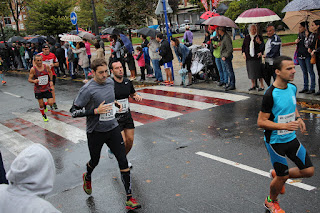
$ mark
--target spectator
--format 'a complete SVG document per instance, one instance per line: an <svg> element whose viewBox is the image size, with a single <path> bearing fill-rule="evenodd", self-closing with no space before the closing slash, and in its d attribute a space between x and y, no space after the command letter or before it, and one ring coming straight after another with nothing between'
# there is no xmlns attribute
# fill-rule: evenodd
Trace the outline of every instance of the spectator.
<svg viewBox="0 0 320 213"><path fill-rule="evenodd" d="M88 58L85 46L86 45L82 42L80 42L79 45L79 49L76 49L72 48L73 53L77 53L79 58L78 63L84 71L85 76L85 80L83 80L83 83L87 83L88 81L88 75L90 71L89 68L89 58Z"/></svg>
<svg viewBox="0 0 320 213"><path fill-rule="evenodd" d="M161 58L161 57L159 54L158 50L160 46L159 42L154 38L151 37L149 44L148 43L149 51L150 59L151 59L153 67L155 74L156 79L155 82L163 82L162 74L161 69L159 62Z"/></svg>
<svg viewBox="0 0 320 213"><path fill-rule="evenodd" d="M242 30L238 29L232 28L233 41L234 40L235 40L236 35L239 34L241 38L244 38L244 36L241 31Z"/></svg>
<svg viewBox="0 0 320 213"><path fill-rule="evenodd" d="M141 77L140 81L143 82L145 81L145 63L144 54L142 49L139 45L136 49L138 54L133 55L134 58L138 61L138 65L140 68L141 73Z"/></svg>
<svg viewBox="0 0 320 213"><path fill-rule="evenodd" d="M95 43L94 45L96 50L96 55L95 59L104 59L105 55L104 57L103 49L101 47L100 49L100 44L99 43Z"/></svg>
<svg viewBox="0 0 320 213"><path fill-rule="evenodd" d="M20 50L19 52L20 46L22 44L16 43L18 44L14 43L13 42L14 61L14 65L16 69L20 70L22 67L22 63L20 55Z"/></svg>
<svg viewBox="0 0 320 213"><path fill-rule="evenodd" d="M136 69L134 57L133 58L132 52L129 52L129 50L125 56L125 61L127 62L129 70L130 70L131 76L129 79L130 81L135 80L136 80Z"/></svg>
<svg viewBox="0 0 320 213"><path fill-rule="evenodd" d="M163 39L163 34L160 33L156 35L156 39L160 44L159 51L158 49L159 54L161 57L161 59L159 63L160 65L164 65L165 70L166 74L166 80L164 83L168 85L173 85L174 83L172 76L171 70L173 57L172 51L170 45L168 41Z"/></svg>
<svg viewBox="0 0 320 213"><path fill-rule="evenodd" d="M171 44L173 47L181 68L183 68L187 67L188 73L188 84L185 86L189 86L192 85L192 81L191 66L192 53L189 49L188 47L183 44L180 44L179 40L176 38L172 38L171 43ZM182 81L180 85L183 86L184 84Z"/></svg>
<svg viewBox="0 0 320 213"><path fill-rule="evenodd" d="M75 52L74 54L71 47L70 49L70 45L69 43L65 43L65 45L64 45L66 49L68 62L69 72L72 79L75 79L75 68L74 64L75 58Z"/></svg>
<svg viewBox="0 0 320 213"><path fill-rule="evenodd" d="M228 73L229 80L227 85L226 86L225 90L227 91L236 89L235 84L235 77L232 63L233 55L233 49L231 37L228 34L225 27L219 27L218 34L219 32L220 38L220 51L222 62L225 66Z"/></svg>
<svg viewBox="0 0 320 213"><path fill-rule="evenodd" d="M144 35L140 35L141 41L142 39L141 47L144 48L144 47L148 47L149 41L148 41L146 36Z"/></svg>
<svg viewBox="0 0 320 213"><path fill-rule="evenodd" d="M185 31L183 39L184 39L184 42L187 47L192 46L193 42L193 34L190 30L190 28L187 24L186 29L186 31Z"/></svg>
<svg viewBox="0 0 320 213"><path fill-rule="evenodd" d="M103 53L105 56L105 45L103 39L100 39L99 43L100 47L103 49Z"/></svg>
<svg viewBox="0 0 320 213"><path fill-rule="evenodd" d="M33 56L31 50L31 43L27 43L26 45L25 52L25 58L28 70L29 69L32 67L32 58Z"/></svg>
<svg viewBox="0 0 320 213"><path fill-rule="evenodd" d="M112 35L110 36L111 44L110 42L110 47L112 51L111 56L111 61L120 61L123 67L124 77L127 77L126 68L124 58L125 53L124 48L125 47L123 43L118 37L117 35Z"/></svg>
<svg viewBox="0 0 320 213"><path fill-rule="evenodd" d="M309 52L308 53L308 48L305 44L306 38L307 40L306 34L306 30L308 26L308 22L301 22L299 25L299 32L298 37L295 42L297 45L297 56L299 64L303 73L304 85L303 89L298 93L305 93L310 94L315 93L315 74L313 69L313 65L310 62L311 56ZM310 75L311 84L309 90L309 76L307 75Z"/></svg>
<svg viewBox="0 0 320 213"><path fill-rule="evenodd" d="M268 39L265 45L265 55L262 57L265 57L265 80L268 86L270 86L271 82L271 75L275 81L276 76L275 74L275 70L273 67L273 61L276 57L280 56L281 44L281 40L279 36L275 34L275 30L274 26L268 26L267 29L267 33Z"/></svg>
<svg viewBox="0 0 320 213"><path fill-rule="evenodd" d="M316 20L311 23L311 28L314 34L314 38L312 43L310 46L310 50L311 56L315 55L316 57L316 66L318 73L318 81L319 91L314 95L320 95L320 20Z"/></svg>
<svg viewBox="0 0 320 213"><path fill-rule="evenodd" d="M20 58L22 62L23 67L26 71L27 69L27 65L25 57L25 45L24 43L20 43L19 46L19 50Z"/></svg>
<svg viewBox="0 0 320 213"><path fill-rule="evenodd" d="M89 61L89 66L90 68L91 60L91 53L90 44L87 39L83 39L83 40L85 44L86 51Z"/></svg>
<svg viewBox="0 0 320 213"><path fill-rule="evenodd" d="M212 39L212 45L214 49L213 51L213 55L214 55L217 68L219 72L220 81L218 85L219 86L227 86L228 82L228 73L226 69L225 65L222 60L221 57L221 53L219 44L220 40L220 37L218 33L218 26L215 30L215 35Z"/></svg>
<svg viewBox="0 0 320 213"><path fill-rule="evenodd" d="M141 35L140 37L142 41L141 46L143 50L145 62L145 66L147 71L147 77L153 77L153 70L151 66L150 65L150 59L148 46L149 42L146 37L145 35Z"/></svg>
<svg viewBox="0 0 320 213"><path fill-rule="evenodd" d="M59 63L59 67L60 71L64 78L66 77L65 69L64 66L67 67L66 62L65 54L65 50L60 46L62 45L58 43L56 44L55 45L56 49L55 54L57 58Z"/></svg>
<svg viewBox="0 0 320 213"><path fill-rule="evenodd" d="M0 184L0 212L30 213L35 212L45 212L56 213L60 212L52 204L40 197L46 195L52 191L55 177L55 168L54 161L50 152L43 146L39 144L34 144L23 150L15 159L12 163L9 171L6 176L9 182L9 185Z"/></svg>
<svg viewBox="0 0 320 213"><path fill-rule="evenodd" d="M263 79L262 64L262 56L264 51L264 47L263 38L262 36L258 34L257 27L257 26L253 24L248 27L249 31L249 33L245 38L243 42L242 49L243 58L246 60L246 65L248 76L248 77L251 81L251 88L249 88L249 91L254 90L258 87L258 91L263 91L264 89ZM260 87L259 88L256 84L257 79L259 79L260 83Z"/></svg>

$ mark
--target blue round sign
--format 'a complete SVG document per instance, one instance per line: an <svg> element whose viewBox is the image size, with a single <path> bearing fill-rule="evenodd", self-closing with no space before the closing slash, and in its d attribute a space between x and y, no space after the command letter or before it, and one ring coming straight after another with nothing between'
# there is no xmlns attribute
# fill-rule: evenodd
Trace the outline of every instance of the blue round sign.
<svg viewBox="0 0 320 213"><path fill-rule="evenodd" d="M77 14L75 12L71 12L70 16L71 22L74 26L75 25L77 24Z"/></svg>

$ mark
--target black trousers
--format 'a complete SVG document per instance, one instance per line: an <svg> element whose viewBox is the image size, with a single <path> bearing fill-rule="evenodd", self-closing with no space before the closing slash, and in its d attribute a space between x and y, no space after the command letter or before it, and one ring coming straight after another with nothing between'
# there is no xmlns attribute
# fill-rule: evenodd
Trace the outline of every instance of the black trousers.
<svg viewBox="0 0 320 213"><path fill-rule="evenodd" d="M274 81L276 77L275 72L275 68L274 70L273 65L270 65L270 64L266 62L264 68L264 78L267 85L270 86L271 84L271 77L273 77Z"/></svg>
<svg viewBox="0 0 320 213"><path fill-rule="evenodd" d="M320 54L316 54L316 65L318 76L318 86L320 92L320 77L319 79L320 75Z"/></svg>
<svg viewBox="0 0 320 213"><path fill-rule="evenodd" d="M89 164L92 169L93 169L98 165L100 158L101 150L104 144L106 144L110 149L117 159L120 170L123 170L128 168L128 162L126 157L125 146L121 133L120 127L118 125L117 127L107 132L97 132L87 133L88 145L89 150L91 159L90 158Z"/></svg>

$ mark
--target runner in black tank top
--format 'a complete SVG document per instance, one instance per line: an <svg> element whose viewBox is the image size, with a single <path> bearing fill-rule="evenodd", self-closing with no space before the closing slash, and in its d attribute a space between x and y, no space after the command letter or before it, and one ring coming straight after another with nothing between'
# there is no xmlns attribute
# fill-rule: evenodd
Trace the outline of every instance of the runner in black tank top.
<svg viewBox="0 0 320 213"><path fill-rule="evenodd" d="M35 55L33 61L34 59L34 67L31 68L28 80L30 83L34 83L34 89L35 97L38 101L39 105L39 109L43 117L43 120L47 123L48 119L45 113L47 110L46 104L47 105L49 104L52 108L53 102L53 98L51 90L52 86L53 88L52 76L52 72L48 66L42 63L42 56L40 55ZM45 98L47 98L47 102L42 101Z"/></svg>

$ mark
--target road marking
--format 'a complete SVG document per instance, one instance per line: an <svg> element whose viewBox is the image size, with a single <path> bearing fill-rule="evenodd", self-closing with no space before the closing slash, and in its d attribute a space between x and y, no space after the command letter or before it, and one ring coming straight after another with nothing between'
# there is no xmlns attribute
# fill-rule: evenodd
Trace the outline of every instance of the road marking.
<svg viewBox="0 0 320 213"><path fill-rule="evenodd" d="M239 101L244 100L249 98L250 97L241 95L235 94L228 93L212 91L195 89L189 88L176 87L160 86L154 86L152 87L147 87L147 89L152 89L168 91L173 92L177 92L195 95L198 95L211 97L228 100L235 101Z"/></svg>
<svg viewBox="0 0 320 213"><path fill-rule="evenodd" d="M55 119L49 119L49 122L44 122L42 118L41 113L29 113L25 114L19 113L14 113L16 116L28 121L32 123L56 134L64 138L73 142L74 143L80 143L78 142L84 140L87 138L86 131L57 120Z"/></svg>
<svg viewBox="0 0 320 213"><path fill-rule="evenodd" d="M11 129L1 124L0 125L0 136L1 134L0 140L1 146L2 146L7 149L13 154L17 156L21 151L30 146L34 144L32 141L15 132Z"/></svg>
<svg viewBox="0 0 320 213"><path fill-rule="evenodd" d="M154 116L161 118L166 119L183 115L182 113L174 112L175 111L164 110L157 108L141 105L133 103L130 103L130 109L133 111Z"/></svg>
<svg viewBox="0 0 320 213"><path fill-rule="evenodd" d="M23 97L9 92L2 92L4 93L18 98L19 98Z"/></svg>
<svg viewBox="0 0 320 213"><path fill-rule="evenodd" d="M256 174L270 178L269 173L246 165L242 164L229 160L216 156L203 152L196 152L195 154L208 158L214 160L242 169ZM316 189L316 187L312 186L299 182L294 182L294 180L290 179L288 179L286 183L290 185L298 187L305 190L310 191Z"/></svg>

